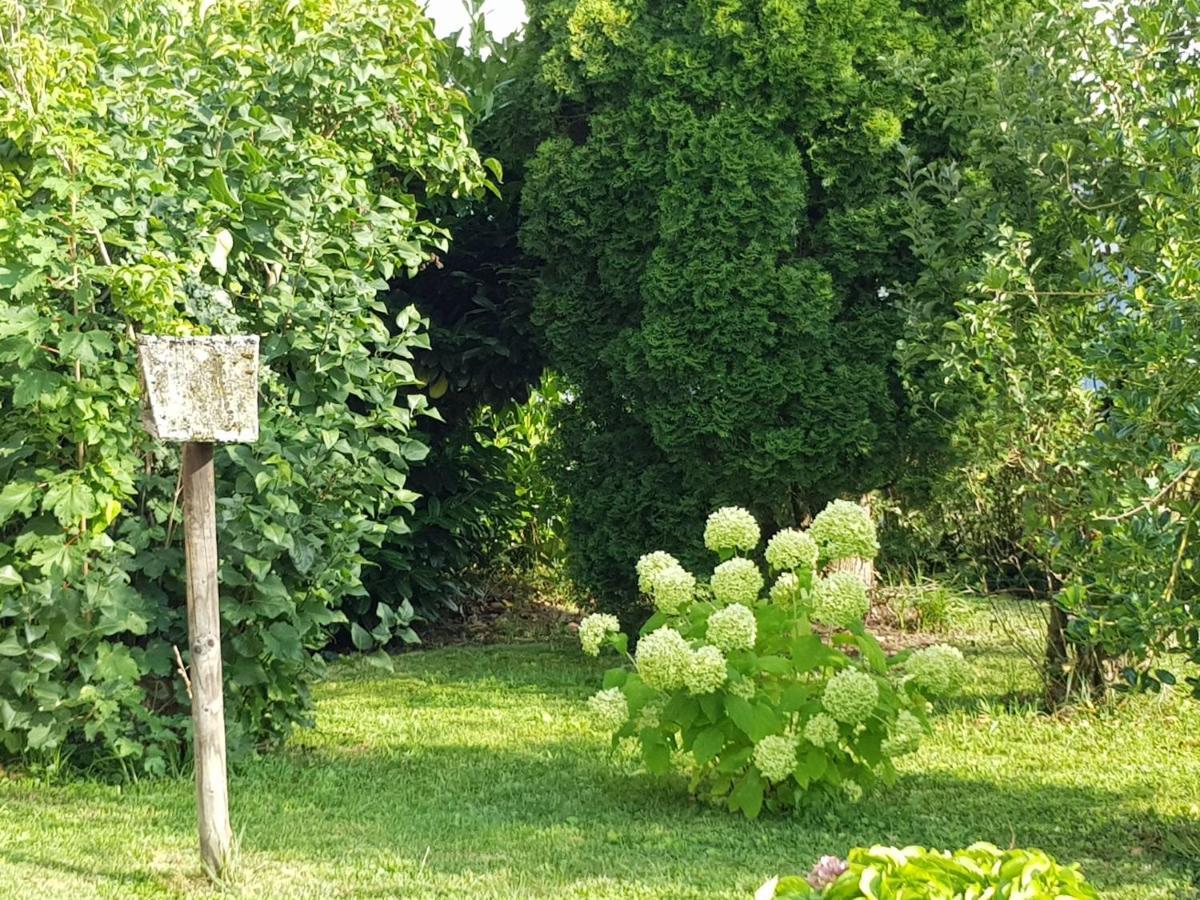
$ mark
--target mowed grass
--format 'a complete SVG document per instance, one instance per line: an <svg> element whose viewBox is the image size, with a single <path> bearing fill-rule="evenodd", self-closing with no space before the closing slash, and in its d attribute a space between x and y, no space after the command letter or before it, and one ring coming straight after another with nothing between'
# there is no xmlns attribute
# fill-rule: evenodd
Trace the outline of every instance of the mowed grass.
<svg viewBox="0 0 1200 900"><path fill-rule="evenodd" d="M392 676L353 662L336 666L318 693L317 728L297 735L284 751L242 767L232 775L232 813L242 848L227 894L248 897L430 897L747 898L770 874L804 871L817 856L875 842L959 847L977 840L1042 847L1063 860L1078 860L1106 898L1200 898L1200 705L1181 698L1137 698L1098 712L1050 718L1035 712L1033 670L983 613L952 639L964 647L975 669L965 696L938 710L936 733L917 754L903 760L901 783L858 804L754 821L690 802L681 779L643 775L629 756L611 757L606 738L591 725L581 701L596 688L602 668L569 645L459 647L400 655ZM84 782L47 785L16 777L0 782L0 897L171 897L210 894L196 860L192 782L171 780L120 787Z"/></svg>

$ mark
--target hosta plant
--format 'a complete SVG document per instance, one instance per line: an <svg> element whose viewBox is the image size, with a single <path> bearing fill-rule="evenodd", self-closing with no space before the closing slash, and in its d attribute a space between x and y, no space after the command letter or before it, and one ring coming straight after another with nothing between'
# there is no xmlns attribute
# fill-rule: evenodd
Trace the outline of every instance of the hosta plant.
<svg viewBox="0 0 1200 900"><path fill-rule="evenodd" d="M914 846L902 849L880 846L851 849L847 860L823 856L805 877L793 876L771 879L755 894L755 900L803 900L810 897L826 900L900 900L975 900L982 897L998 900L1099 900L1099 893L1089 885L1075 866L1063 866L1040 850L1026 849L1002 850L988 843L978 843L956 852L931 850Z"/></svg>
<svg viewBox="0 0 1200 900"><path fill-rule="evenodd" d="M849 554L871 557L877 550L874 526L863 508L837 501L816 517L810 530L789 529L778 532L765 544L765 568L753 557L762 542L758 523L744 510L726 507L709 516L704 544L720 558L706 584L663 551L648 553L637 563L637 581L657 610L643 627L633 653L616 617L600 614L587 617L580 625L581 646L590 656L613 649L627 661L605 673L603 689L588 701L595 718L613 731L613 742L637 741L648 770L661 773L678 766L689 772L693 792L755 818L764 809L786 809L818 795L836 801L856 801L867 787L894 779L893 757L914 750L927 727L929 697L955 689L964 661L958 650L944 645L888 657L863 624L870 605L863 582L855 575L828 569Z"/></svg>

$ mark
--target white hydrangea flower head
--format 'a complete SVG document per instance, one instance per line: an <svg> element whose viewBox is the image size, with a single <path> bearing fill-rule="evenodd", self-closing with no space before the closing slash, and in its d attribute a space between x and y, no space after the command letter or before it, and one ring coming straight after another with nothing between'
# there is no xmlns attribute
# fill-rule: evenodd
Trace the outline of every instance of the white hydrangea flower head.
<svg viewBox="0 0 1200 900"><path fill-rule="evenodd" d="M654 551L641 556L635 566L637 572L640 592L648 595L651 591L654 578L657 574L666 569L680 566L677 559L670 554L663 551Z"/></svg>
<svg viewBox="0 0 1200 900"><path fill-rule="evenodd" d="M757 624L752 610L738 602L720 609L712 613L708 619L706 632L707 640L721 650L727 653L736 651L753 649L757 636Z"/></svg>
<svg viewBox="0 0 1200 900"><path fill-rule="evenodd" d="M599 691L588 699L588 707L599 723L609 731L616 731L624 725L628 718L629 712L627 700L620 689L615 687Z"/></svg>
<svg viewBox="0 0 1200 900"><path fill-rule="evenodd" d="M695 595L696 579L692 574L677 564L660 570L654 574L651 580L649 593L657 609L668 614L674 614L680 612L690 604Z"/></svg>
<svg viewBox="0 0 1200 900"><path fill-rule="evenodd" d="M715 552L743 551L748 552L754 549L758 544L761 534L759 526L751 513L741 507L724 507L714 512L708 517L704 533L705 546Z"/></svg>
<svg viewBox="0 0 1200 900"><path fill-rule="evenodd" d="M659 727L661 723L660 717L665 705L660 699L654 699L644 705L639 715L638 724L639 730L648 729L655 729Z"/></svg>
<svg viewBox="0 0 1200 900"><path fill-rule="evenodd" d="M782 735L770 735L755 744L753 751L753 762L762 774L771 782L782 782L792 775L796 765L796 756L797 742L794 737Z"/></svg>
<svg viewBox="0 0 1200 900"><path fill-rule="evenodd" d="M955 691L966 677L967 667L964 657L958 648L944 644L938 644L919 650L912 655L905 664L906 669L923 691L936 696L946 695Z"/></svg>
<svg viewBox="0 0 1200 900"><path fill-rule="evenodd" d="M705 645L693 653L690 666L685 677L686 686L692 694L699 695L711 693L721 688L727 679L726 659L718 647Z"/></svg>
<svg viewBox="0 0 1200 900"><path fill-rule="evenodd" d="M826 712L839 722L855 725L865 721L872 713L879 699L879 688L872 677L856 669L844 669L830 678L825 687L822 697L822 705Z"/></svg>
<svg viewBox="0 0 1200 900"><path fill-rule="evenodd" d="M579 625L579 636L582 649L587 655L598 656L601 646L609 633L619 633L620 629L619 622L615 616L608 614L593 614L584 618Z"/></svg>
<svg viewBox="0 0 1200 900"><path fill-rule="evenodd" d="M803 734L805 739L816 746L825 746L838 743L839 735L839 727L836 720L826 713L817 713L805 723Z"/></svg>
<svg viewBox="0 0 1200 900"><path fill-rule="evenodd" d="M754 681L749 678L739 678L730 682L727 689L730 694L741 698L747 700L753 699L756 694L756 686Z"/></svg>
<svg viewBox="0 0 1200 900"><path fill-rule="evenodd" d="M831 561L852 558L872 559L877 555L879 547L875 525L866 510L858 504L842 500L835 500L826 506L824 510L816 516L809 530L810 535L818 545L822 560Z"/></svg>
<svg viewBox="0 0 1200 900"><path fill-rule="evenodd" d="M882 749L885 755L896 756L912 752L916 750L923 735L923 728L919 720L909 710L901 710L887 737L882 744Z"/></svg>
<svg viewBox="0 0 1200 900"><path fill-rule="evenodd" d="M635 654L635 660L638 671L646 685L660 690L671 691L683 687L686 675L690 667L692 652L688 642L673 628L662 626L639 640Z"/></svg>
<svg viewBox="0 0 1200 900"><path fill-rule="evenodd" d="M806 532L796 529L785 529L776 533L768 542L765 554L768 563L774 571L811 570L815 569L819 553L819 549L815 540Z"/></svg>
<svg viewBox="0 0 1200 900"><path fill-rule="evenodd" d="M757 601L764 585L764 579L757 565L752 560L736 557L720 564L714 569L710 582L713 593L717 601L723 604L736 603L751 605Z"/></svg>
<svg viewBox="0 0 1200 900"><path fill-rule="evenodd" d="M793 572L783 572L778 577L770 589L769 597L772 602L778 605L789 605L798 599L801 589L799 580Z"/></svg>
<svg viewBox="0 0 1200 900"><path fill-rule="evenodd" d="M811 616L814 621L838 628L844 628L863 621L870 609L870 603L863 580L856 574L849 572L835 572L818 580L814 585Z"/></svg>

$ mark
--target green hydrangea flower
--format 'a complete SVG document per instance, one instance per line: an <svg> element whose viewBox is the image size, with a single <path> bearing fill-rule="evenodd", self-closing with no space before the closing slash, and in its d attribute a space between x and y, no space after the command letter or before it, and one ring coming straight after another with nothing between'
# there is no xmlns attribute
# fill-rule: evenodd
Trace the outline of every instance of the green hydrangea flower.
<svg viewBox="0 0 1200 900"><path fill-rule="evenodd" d="M579 636L582 649L587 655L598 656L601 647L608 633L619 633L620 627L617 617L607 614L592 614L582 620L579 627Z"/></svg>
<svg viewBox="0 0 1200 900"><path fill-rule="evenodd" d="M699 695L711 693L719 689L725 682L727 677L726 660L719 648L705 645L694 652L685 679L686 686L692 694Z"/></svg>
<svg viewBox="0 0 1200 900"><path fill-rule="evenodd" d="M807 570L815 569L819 553L817 543L808 533L795 529L785 529L776 533L769 541L765 553L766 559L771 568L776 571Z"/></svg>
<svg viewBox="0 0 1200 900"><path fill-rule="evenodd" d="M666 705L661 700L656 698L646 703L640 712L637 726L639 730L650 729L657 729L661 723L661 714Z"/></svg>
<svg viewBox="0 0 1200 900"><path fill-rule="evenodd" d="M950 694L958 688L966 676L967 666L961 651L952 646L941 644L919 650L912 655L905 664L906 669L913 677L918 686L927 693L937 696Z"/></svg>
<svg viewBox="0 0 1200 900"><path fill-rule="evenodd" d="M741 650L749 650L753 648L757 637L757 625L753 611L738 602L711 613L708 620L706 633L708 641L726 653Z"/></svg>
<svg viewBox="0 0 1200 900"><path fill-rule="evenodd" d="M713 593L718 602L725 604L736 603L751 605L757 601L764 585L764 579L757 565L751 560L738 557L722 563L715 568L710 582Z"/></svg>
<svg viewBox="0 0 1200 900"><path fill-rule="evenodd" d="M772 602L778 605L790 605L798 598L801 590L799 580L796 575L790 572L783 572L776 580L769 591L769 597Z"/></svg>
<svg viewBox="0 0 1200 900"><path fill-rule="evenodd" d="M897 756L916 751L924 732L921 722L908 710L901 710L898 716L882 746L883 753L888 756Z"/></svg>
<svg viewBox="0 0 1200 900"><path fill-rule="evenodd" d="M817 713L807 721L804 727L803 735L806 740L817 746L825 746L838 743L839 735L839 727L836 720L826 713Z"/></svg>
<svg viewBox="0 0 1200 900"><path fill-rule="evenodd" d="M714 512L708 517L704 533L704 541L707 548L715 552L750 551L756 547L760 539L760 528L753 516L747 510L737 507L724 507Z"/></svg>
<svg viewBox="0 0 1200 900"><path fill-rule="evenodd" d="M620 689L615 687L600 691L589 698L588 703L589 708L598 721L609 731L616 731L624 725L628 718L629 713L627 700Z"/></svg>
<svg viewBox="0 0 1200 900"><path fill-rule="evenodd" d="M675 629L664 626L641 638L636 648L635 659L637 670L647 686L666 691L676 690L682 687L691 662L692 651L687 641Z"/></svg>
<svg viewBox="0 0 1200 900"><path fill-rule="evenodd" d="M729 682L727 690L732 695L747 700L753 699L756 694L756 686L754 681L749 678L739 678Z"/></svg>
<svg viewBox="0 0 1200 900"><path fill-rule="evenodd" d="M871 608L865 586L861 578L851 572L836 572L818 580L814 586L811 615L814 621L838 628L846 628L853 624L862 622Z"/></svg>
<svg viewBox="0 0 1200 900"><path fill-rule="evenodd" d="M683 610L693 599L695 594L696 580L694 576L677 564L659 571L652 578L649 592L656 608L667 614L674 614Z"/></svg>
<svg viewBox="0 0 1200 900"><path fill-rule="evenodd" d="M862 798L864 793L862 788L857 782L850 780L842 782L842 790L846 795L849 802L853 804L859 802Z"/></svg>
<svg viewBox="0 0 1200 900"><path fill-rule="evenodd" d="M770 735L755 744L753 751L753 762L762 774L771 782L782 782L792 775L796 765L796 754L797 742L794 737L779 735Z"/></svg>
<svg viewBox="0 0 1200 900"><path fill-rule="evenodd" d="M822 705L826 712L839 722L854 725L865 721L872 713L879 699L879 688L872 677L856 669L844 669L833 676L827 683L822 696Z"/></svg>
<svg viewBox="0 0 1200 900"><path fill-rule="evenodd" d="M663 551L655 551L641 556L635 566L638 577L639 589L643 594L649 594L652 589L653 580L656 575L666 569L680 566L678 560L670 554Z"/></svg>
<svg viewBox="0 0 1200 900"><path fill-rule="evenodd" d="M875 526L866 510L857 504L842 500L835 500L816 516L809 531L819 548L821 560L832 561L851 558L872 559L877 555L879 548Z"/></svg>

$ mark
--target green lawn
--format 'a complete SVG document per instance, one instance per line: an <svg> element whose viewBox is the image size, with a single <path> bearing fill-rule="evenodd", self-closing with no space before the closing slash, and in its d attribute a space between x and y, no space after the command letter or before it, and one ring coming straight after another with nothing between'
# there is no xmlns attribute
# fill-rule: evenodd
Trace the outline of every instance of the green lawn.
<svg viewBox="0 0 1200 900"><path fill-rule="evenodd" d="M1064 860L1079 860L1105 898L1200 898L1200 704L1144 697L1100 713L1052 719L1030 712L1019 698L1032 687L1031 671L1001 633L978 625L958 639L976 665L968 696L940 712L936 734L919 753L904 760L901 784L857 805L753 822L689 802L680 780L640 775L630 760L609 758L606 739L589 725L581 700L595 688L600 667L565 645L451 648L398 656L394 676L351 663L337 667L319 693L316 730L298 735L287 750L233 773L234 826L241 831L241 856L230 894L259 897L747 897L768 875L805 869L817 855L871 842L964 845L978 839L1042 847ZM185 896L206 892L194 851L193 786L186 779L119 787L82 783L46 785L12 778L0 783L0 896L76 897Z"/></svg>

